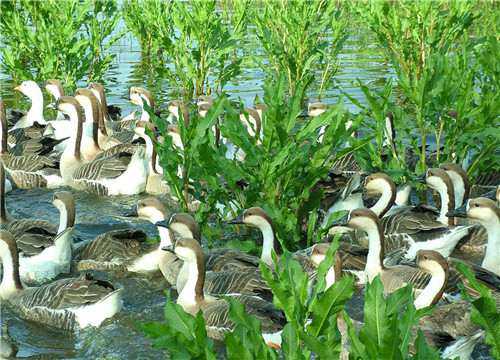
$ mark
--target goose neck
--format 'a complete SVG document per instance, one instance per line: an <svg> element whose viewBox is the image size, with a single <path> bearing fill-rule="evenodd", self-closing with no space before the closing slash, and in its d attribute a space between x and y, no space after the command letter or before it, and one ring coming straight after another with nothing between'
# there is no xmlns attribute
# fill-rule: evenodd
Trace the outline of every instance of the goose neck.
<svg viewBox="0 0 500 360"><path fill-rule="evenodd" d="M27 119L28 123L32 125L36 122L40 124L45 124L47 123L44 118L43 111L43 95L40 89L30 95L31 102L31 106L27 114Z"/></svg>
<svg viewBox="0 0 500 360"><path fill-rule="evenodd" d="M267 222L265 222L259 226L260 231L261 230L263 238L263 244L261 256L261 260L268 265L271 266L273 265L272 255L272 251L275 246L275 236L274 231L272 225Z"/></svg>
<svg viewBox="0 0 500 360"><path fill-rule="evenodd" d="M499 257L500 251L500 220L497 218L489 222L482 225L485 226L487 232L488 238L485 255L483 261L482 266L487 269L495 273L500 276L500 261Z"/></svg>
<svg viewBox="0 0 500 360"><path fill-rule="evenodd" d="M414 302L416 309L421 309L433 305L438 302L441 298L443 294L447 279L447 275L444 269L440 266L436 264L435 269L431 273L432 276L430 281L424 289L420 293L417 297Z"/></svg>
<svg viewBox="0 0 500 360"><path fill-rule="evenodd" d="M62 233L64 231L68 228L73 227L75 223L75 210L73 206L73 208L69 205L65 203L62 203L64 204L58 206L60 217L59 223L58 234Z"/></svg>
<svg viewBox="0 0 500 360"><path fill-rule="evenodd" d="M204 262L199 260L197 255L197 260L193 260L185 261L181 270L182 273L187 274L187 279L177 299L177 303L183 307L185 311L192 313L196 313L204 299L203 286L204 288L205 277Z"/></svg>
<svg viewBox="0 0 500 360"><path fill-rule="evenodd" d="M6 117L2 113L1 117L0 132L0 155L8 153L8 130Z"/></svg>
<svg viewBox="0 0 500 360"><path fill-rule="evenodd" d="M441 201L441 205L439 215L437 220L445 225L453 225L453 218L449 218L445 215L449 212L448 211L455 208L455 202L454 191L447 186L443 186L445 187L441 187L437 190L439 194Z"/></svg>
<svg viewBox="0 0 500 360"><path fill-rule="evenodd" d="M396 195L395 187L389 186L385 186L380 197L376 203L372 206L371 210L381 218L386 214L388 210L392 207L395 201Z"/></svg>
<svg viewBox="0 0 500 360"><path fill-rule="evenodd" d="M5 171L3 165L0 164L0 224L3 224L8 222L8 217L6 209L5 198Z"/></svg>
<svg viewBox="0 0 500 360"><path fill-rule="evenodd" d="M171 246L173 245L172 239L172 235L170 230L169 229L164 227L159 226L157 227L160 239L160 246L159 244L160 249L164 247Z"/></svg>
<svg viewBox="0 0 500 360"><path fill-rule="evenodd" d="M4 241L1 246L0 257L2 261L3 269L3 275L2 280L0 284L0 299L7 299L19 291L24 290L20 279L19 270L19 259L18 254L16 250L8 246Z"/></svg>
<svg viewBox="0 0 500 360"><path fill-rule="evenodd" d="M369 247L366 264L365 271L367 273L369 281L372 281L375 277L381 273L383 269L384 247L383 240L384 242L384 234L380 224L377 226L375 225L366 230L368 237Z"/></svg>

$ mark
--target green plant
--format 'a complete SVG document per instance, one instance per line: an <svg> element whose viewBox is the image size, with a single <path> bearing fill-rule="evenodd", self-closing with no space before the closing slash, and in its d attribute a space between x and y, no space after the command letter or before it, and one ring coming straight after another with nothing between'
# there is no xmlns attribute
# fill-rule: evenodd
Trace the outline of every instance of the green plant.
<svg viewBox="0 0 500 360"><path fill-rule="evenodd" d="M267 1L261 2L261 8L254 12L254 20L255 30L269 63L264 61L259 65L273 77L277 77L284 72L287 76L290 95L294 95L300 83L309 83L315 72L319 70L319 96L327 86L337 70L337 56L343 45L346 38L347 13L340 7L339 3L334 1L316 0L309 1L301 0L291 1Z"/></svg>
<svg viewBox="0 0 500 360"><path fill-rule="evenodd" d="M303 225L312 220L322 196L321 192L311 192L318 181L324 178L337 158L352 151L352 147L343 147L343 139L347 138L345 124L351 116L339 104L319 117L305 120L300 117L301 105L307 84L300 83L293 98L287 98L286 79L282 75L278 80L268 83L265 87L264 102L268 107L264 116L262 145L249 134L239 118L243 108L236 109L225 97L218 98L204 119L193 114L187 127L182 120L178 124L184 149L180 150L174 147L168 135L163 144L157 146L166 179L170 184L183 209L187 209L190 197L200 200L202 204L196 218L206 225L208 217L220 212L215 208L218 202L224 204L226 213L232 213L232 206L236 211L256 205L264 207L273 219L279 239L286 248L297 249L300 242L312 242L313 238L308 238ZM226 144L216 144L212 128L220 117L224 117L220 125L221 135L246 154L244 162L226 159ZM317 131L322 126L328 126L322 143L317 141ZM165 132L165 122L152 116L160 131ZM182 168L182 176L178 176L178 167Z"/></svg>
<svg viewBox="0 0 500 360"><path fill-rule="evenodd" d="M486 331L485 341L491 348L491 353L495 359L500 358L500 313L497 301L492 294L491 290L478 282L475 277L472 271L461 262L457 267L460 272L465 276L469 285L480 294L479 298L474 299L463 290L463 293L466 299L471 302L472 307L471 312L471 320Z"/></svg>
<svg viewBox="0 0 500 360"><path fill-rule="evenodd" d="M432 112L431 105L444 74L443 60L453 52L456 44L466 32L471 25L474 19L471 2L452 1L448 2L424 1L401 1L395 2L371 1L365 6L359 8L359 15L363 17L370 28L375 34L396 72L399 87L404 95L403 103L406 112L412 115L415 119L416 127L420 137L420 157L418 167L420 172L426 170L427 150L427 137L429 133L429 128L440 128L436 121L437 115Z"/></svg>
<svg viewBox="0 0 500 360"><path fill-rule="evenodd" d="M74 88L77 81L84 79L89 81L100 80L110 66L114 56L109 52L110 46L121 37L122 33L114 35L112 33L119 19L114 1L51 1L36 2L20 0L16 1L2 1L0 6L2 14L0 25L2 44L0 51L2 55L2 68L17 81L27 79L45 80L49 78L60 78L69 88Z"/></svg>

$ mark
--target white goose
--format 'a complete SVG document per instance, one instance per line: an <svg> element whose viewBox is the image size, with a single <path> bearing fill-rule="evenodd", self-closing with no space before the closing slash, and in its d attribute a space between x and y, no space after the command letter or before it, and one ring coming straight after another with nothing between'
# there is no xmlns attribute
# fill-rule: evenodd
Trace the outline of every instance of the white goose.
<svg viewBox="0 0 500 360"><path fill-rule="evenodd" d="M4 304L13 310L22 318L49 326L71 331L90 326L100 326L103 321L115 315L122 307L121 293L123 289L116 289L109 281L95 280L86 274L78 278L63 279L37 287L26 287L22 284L19 274L19 256L17 246L11 234L4 230L0 230L0 256L3 266L3 274L0 286L0 298Z"/></svg>

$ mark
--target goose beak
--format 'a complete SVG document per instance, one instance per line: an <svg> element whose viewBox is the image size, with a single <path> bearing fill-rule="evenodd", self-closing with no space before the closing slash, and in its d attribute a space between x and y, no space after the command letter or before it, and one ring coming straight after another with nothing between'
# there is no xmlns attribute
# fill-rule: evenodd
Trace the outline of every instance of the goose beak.
<svg viewBox="0 0 500 360"><path fill-rule="evenodd" d="M174 245L167 245L169 246L164 246L160 248L164 251L166 251L171 253L175 253L175 250Z"/></svg>
<svg viewBox="0 0 500 360"><path fill-rule="evenodd" d="M415 178L416 182L424 184L426 184L426 174L422 174L424 175L421 175Z"/></svg>
<svg viewBox="0 0 500 360"><path fill-rule="evenodd" d="M161 221L159 221L155 223L155 226L160 227L169 228L169 223L168 225L167 221L163 220Z"/></svg>
<svg viewBox="0 0 500 360"><path fill-rule="evenodd" d="M448 217L457 217L466 218L467 216L466 206L465 204L460 207L456 209L448 211L446 215Z"/></svg>
<svg viewBox="0 0 500 360"><path fill-rule="evenodd" d="M240 215L239 216L227 222L229 224L241 224L245 223L243 221L243 217L244 216Z"/></svg>
<svg viewBox="0 0 500 360"><path fill-rule="evenodd" d="M331 225L332 227L335 226L344 226L344 227L348 226L349 218L349 213L348 211L345 215L338 219L333 221Z"/></svg>
<svg viewBox="0 0 500 360"><path fill-rule="evenodd" d="M138 215L136 207L134 207L130 209L125 213L124 217L138 217Z"/></svg>

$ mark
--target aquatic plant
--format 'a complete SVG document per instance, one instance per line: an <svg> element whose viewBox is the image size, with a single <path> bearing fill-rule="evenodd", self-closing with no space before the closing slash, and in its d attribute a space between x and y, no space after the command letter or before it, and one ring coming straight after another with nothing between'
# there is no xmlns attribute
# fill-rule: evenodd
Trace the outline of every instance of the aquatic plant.
<svg viewBox="0 0 500 360"><path fill-rule="evenodd" d="M327 86L337 70L337 56L343 45L347 34L348 14L339 2L320 0L307 1L303 0L294 0L292 1L262 1L258 10L254 11L253 22L256 32L266 56L260 63L263 70L273 77L277 77L281 72L287 75L290 96L295 94L300 83L309 83L311 77L315 77L315 73L319 72L318 82L320 83L319 90L319 96Z"/></svg>
<svg viewBox="0 0 500 360"><path fill-rule="evenodd" d="M86 79L89 81L100 80L109 68L115 56L109 52L111 46L121 37L122 33L112 34L119 19L115 2L110 0L102 1L35 1L17 0L15 1L2 1L0 7L2 14L0 21L0 28L2 39L2 46L0 50L2 57L2 68L17 81L26 79L45 80L49 78L60 78L66 86L73 88L78 80Z"/></svg>
<svg viewBox="0 0 500 360"><path fill-rule="evenodd" d="M303 227L315 213L322 196L320 191L311 191L319 181L325 177L337 158L352 151L352 147L344 147L343 139L348 136L344 125L351 117L341 104L331 108L324 114L314 119L301 117L301 104L307 84L299 83L293 98L288 96L285 75L267 83L264 90L264 102L267 106L262 125L263 134L262 141L250 135L239 118L244 107L237 108L224 97L218 98L204 119L193 113L188 125L179 120L180 136L184 145L184 150L176 149L168 135L164 144L158 144L158 153L165 171L165 176L184 209L188 209L189 199L199 199L202 204L195 216L204 224L209 217L221 212L219 204L225 205L223 213L218 220L235 215L235 211L258 205L267 210L275 223L278 236L283 245L291 250L299 247L299 243L313 242ZM230 145L245 152L245 161L235 161L225 156ZM212 129L217 123L225 142L218 142ZM165 121L153 116L155 123L163 134L166 129ZM317 134L321 126L327 126L323 142L317 142ZM178 168L182 169L182 176L179 176Z"/></svg>
<svg viewBox="0 0 500 360"><path fill-rule="evenodd" d="M448 56L452 54L458 41L472 24L474 19L472 2L452 1L448 2L426 1L401 1L395 2L371 1L358 8L358 13L366 22L371 31L375 34L387 57L396 72L398 85L404 96L404 108L406 112L414 117L416 129L420 137L420 156L418 166L420 172L425 171L427 164L427 148L429 129L434 128L439 128L438 119L431 106L443 79L444 71L443 61Z"/></svg>

